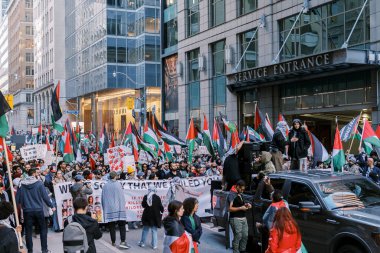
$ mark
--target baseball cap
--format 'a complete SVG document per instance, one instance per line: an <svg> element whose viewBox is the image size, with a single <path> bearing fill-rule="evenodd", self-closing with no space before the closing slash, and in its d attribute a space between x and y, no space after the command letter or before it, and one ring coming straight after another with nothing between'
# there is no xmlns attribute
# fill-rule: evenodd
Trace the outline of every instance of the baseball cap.
<svg viewBox="0 0 380 253"><path fill-rule="evenodd" d="M77 175L74 177L75 181L79 181L84 180L84 177L81 175Z"/></svg>

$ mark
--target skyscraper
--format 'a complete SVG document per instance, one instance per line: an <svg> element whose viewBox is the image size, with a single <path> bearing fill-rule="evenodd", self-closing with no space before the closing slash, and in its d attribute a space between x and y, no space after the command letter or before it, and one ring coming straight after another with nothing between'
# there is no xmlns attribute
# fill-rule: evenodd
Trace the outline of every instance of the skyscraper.
<svg viewBox="0 0 380 253"><path fill-rule="evenodd" d="M33 99L32 94L34 87L34 79L33 44L33 0L13 0L9 2L9 6L7 10L8 20L8 59L9 65L8 72L9 92L14 95L14 108L9 117L10 124L15 127L16 130L27 130L33 123Z"/></svg>
<svg viewBox="0 0 380 253"><path fill-rule="evenodd" d="M45 0L35 0L33 9L34 27L34 46L35 50L34 61L34 79L35 87L33 95L34 99L35 119L34 125L45 124L51 123L51 108L50 103L54 88L54 85L60 82L63 87L65 83L65 32L65 16L64 12L65 8L65 0L43 1ZM65 90L62 89L60 102L65 106Z"/></svg>
<svg viewBox="0 0 380 253"><path fill-rule="evenodd" d="M84 122L84 131L100 132L102 125L106 126L107 132L121 133L126 129L128 122L135 120L132 114L132 109L140 109L140 104L149 110L155 108L156 114L161 114L161 95L160 56L159 52L160 42L160 0L126 0L122 1L109 0L104 2L86 1L71 1L66 3L66 83L67 97L72 98L71 102L79 101L78 109L81 109L79 119ZM136 118L138 124L143 113L137 113Z"/></svg>

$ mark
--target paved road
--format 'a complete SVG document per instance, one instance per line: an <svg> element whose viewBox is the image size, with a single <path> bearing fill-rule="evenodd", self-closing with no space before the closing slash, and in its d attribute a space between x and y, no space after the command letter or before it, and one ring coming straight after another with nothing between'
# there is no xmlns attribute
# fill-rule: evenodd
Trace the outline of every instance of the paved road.
<svg viewBox="0 0 380 253"><path fill-rule="evenodd" d="M117 253L124 252L136 252L140 253L149 252L163 252L162 244L164 235L164 230L160 228L158 232L159 248L154 251L150 246L149 248L151 238L149 234L149 239L145 248L138 247L138 243L140 239L142 228L139 229L130 229L127 233L127 242L133 247L129 250L122 250L115 247L112 247L109 233L104 231L102 239L96 241L97 253L108 253L113 252ZM224 246L224 233L218 233L215 229L211 228L211 224L203 224L203 234L201 240L201 244L199 248L200 252L212 253L229 252L233 251L226 250ZM49 230L48 237L48 246L52 253L63 253L62 242L62 233L56 233ZM39 236L33 239L34 247L34 252L39 253L41 252ZM119 238L119 234L117 230L117 245L120 241Z"/></svg>

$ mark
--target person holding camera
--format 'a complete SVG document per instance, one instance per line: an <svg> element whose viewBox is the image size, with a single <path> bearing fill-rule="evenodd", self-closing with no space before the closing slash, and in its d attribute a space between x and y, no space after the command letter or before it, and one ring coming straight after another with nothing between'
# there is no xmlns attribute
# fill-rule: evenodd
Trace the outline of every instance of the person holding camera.
<svg viewBox="0 0 380 253"><path fill-rule="evenodd" d="M87 195L91 195L93 192L92 188L90 183L84 183L84 177L81 175L77 175L74 177L75 183L71 186L70 191L72 195L73 200L74 200L79 197L87 197Z"/></svg>
<svg viewBox="0 0 380 253"><path fill-rule="evenodd" d="M249 203L245 203L243 199L242 194L245 190L245 184L244 180L239 180L231 191L228 197L227 202L229 213L229 222L231 226L234 237L232 243L233 253L245 252L248 239L248 225L246 216L246 212L252 208L252 205Z"/></svg>

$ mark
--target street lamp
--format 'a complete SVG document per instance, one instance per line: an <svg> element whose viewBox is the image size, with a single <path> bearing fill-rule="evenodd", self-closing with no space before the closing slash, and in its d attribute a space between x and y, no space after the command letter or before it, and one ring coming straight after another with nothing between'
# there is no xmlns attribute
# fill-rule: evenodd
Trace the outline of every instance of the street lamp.
<svg viewBox="0 0 380 253"><path fill-rule="evenodd" d="M147 110L146 95L146 88L145 84L142 88L143 92L143 97L135 98L138 100L143 104L143 108L141 108L142 111L140 115L142 115L144 116L144 119L146 119ZM136 81L131 78L126 74L122 72L117 72L115 69L113 72L113 77L116 78L118 73L119 74L124 75L125 77L137 86L139 85ZM143 122L144 124L142 117L140 116L140 127L142 130ZM141 132L143 131L141 130L140 130Z"/></svg>

